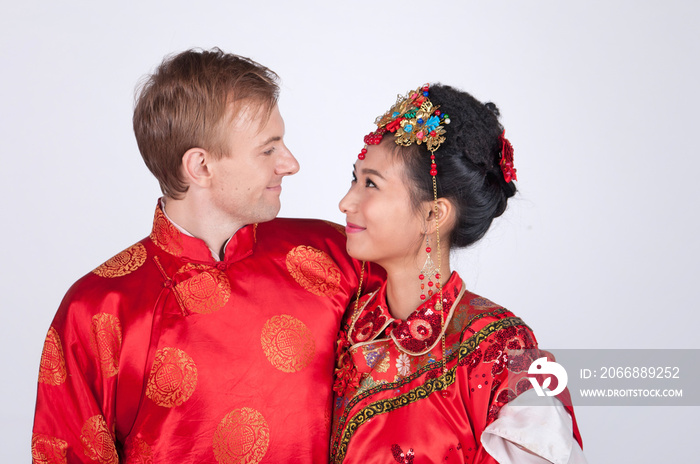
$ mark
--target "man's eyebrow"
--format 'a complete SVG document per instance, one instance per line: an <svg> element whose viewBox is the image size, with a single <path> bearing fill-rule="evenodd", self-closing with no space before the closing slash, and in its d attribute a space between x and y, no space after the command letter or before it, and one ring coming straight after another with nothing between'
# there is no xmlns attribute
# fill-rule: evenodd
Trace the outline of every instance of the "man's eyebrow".
<svg viewBox="0 0 700 464"><path fill-rule="evenodd" d="M362 168L362 174L370 174L375 175L380 178L386 180L379 172L373 169Z"/></svg>
<svg viewBox="0 0 700 464"><path fill-rule="evenodd" d="M263 142L259 147L262 147L271 143L274 142L282 140L282 137L280 136L272 136Z"/></svg>

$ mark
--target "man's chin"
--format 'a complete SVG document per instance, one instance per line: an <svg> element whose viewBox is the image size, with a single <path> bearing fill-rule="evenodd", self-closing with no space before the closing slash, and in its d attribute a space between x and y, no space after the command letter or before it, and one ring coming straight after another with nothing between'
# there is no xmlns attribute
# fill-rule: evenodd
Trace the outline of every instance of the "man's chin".
<svg viewBox="0 0 700 464"><path fill-rule="evenodd" d="M258 223L271 221L277 217L282 206L278 203L276 206L270 206L266 207L264 211L260 211L260 213L257 218L256 222Z"/></svg>

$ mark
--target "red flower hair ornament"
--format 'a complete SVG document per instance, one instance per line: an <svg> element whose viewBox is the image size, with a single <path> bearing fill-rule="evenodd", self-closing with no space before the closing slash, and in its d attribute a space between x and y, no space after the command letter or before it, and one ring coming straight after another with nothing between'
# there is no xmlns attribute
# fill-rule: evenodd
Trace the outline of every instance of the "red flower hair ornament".
<svg viewBox="0 0 700 464"><path fill-rule="evenodd" d="M505 137L505 129L499 136L499 143L501 147L500 161L499 164L505 180L508 183L514 180L517 180L516 171L514 167L513 158L514 151L512 145Z"/></svg>

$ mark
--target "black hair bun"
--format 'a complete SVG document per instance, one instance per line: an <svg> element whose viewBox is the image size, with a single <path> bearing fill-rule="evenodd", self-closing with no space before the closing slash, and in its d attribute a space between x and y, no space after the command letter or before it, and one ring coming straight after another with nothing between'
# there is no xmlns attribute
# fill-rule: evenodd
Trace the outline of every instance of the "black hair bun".
<svg viewBox="0 0 700 464"><path fill-rule="evenodd" d="M445 140L436 152L438 196L449 199L456 208L457 220L449 239L451 246L466 247L478 241L488 230L493 220L505 211L508 199L516 193L514 182L506 182L500 167L501 145L499 137L504 130L498 120L501 112L493 102L482 103L469 94L449 86L435 84L430 86L429 97L432 103L439 106L441 111L449 115L451 123L445 126ZM407 172L417 188L413 196L414 204L433 199L432 178L429 174L430 157L424 145L418 146L404 147Z"/></svg>

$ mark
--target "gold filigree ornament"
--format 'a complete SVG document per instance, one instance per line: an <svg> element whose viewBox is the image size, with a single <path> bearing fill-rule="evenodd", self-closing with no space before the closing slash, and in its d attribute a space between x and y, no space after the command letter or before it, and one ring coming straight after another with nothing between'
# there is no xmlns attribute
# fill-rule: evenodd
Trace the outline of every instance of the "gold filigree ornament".
<svg viewBox="0 0 700 464"><path fill-rule="evenodd" d="M83 451L87 457L102 464L118 464L118 457L113 437L108 428L106 421L102 415L95 415L86 421L81 430L80 438L83 445Z"/></svg>
<svg viewBox="0 0 700 464"><path fill-rule="evenodd" d="M286 265L289 272L296 282L308 291L316 295L329 297L335 295L340 289L341 272L337 265L329 255L322 251L312 247L302 245L296 247L289 251L286 258Z"/></svg>
<svg viewBox="0 0 700 464"><path fill-rule="evenodd" d="M402 146L409 146L415 143L419 145L425 143L429 152L433 154L445 140L444 136L446 132L444 126L450 123L449 116L439 110L439 106L433 104L429 99L429 85L425 84L414 91L410 91L404 96L398 94L396 103L383 115L374 120L378 128L364 137L365 146L357 157L362 160L367 152L367 145L378 145L387 132L394 133L395 143ZM435 170L434 158L432 158L431 173Z"/></svg>
<svg viewBox="0 0 700 464"><path fill-rule="evenodd" d="M60 338L55 328L51 327L46 337L41 357L39 375L39 382L49 385L57 386L63 384L67 378L67 373L64 355Z"/></svg>
<svg viewBox="0 0 700 464"><path fill-rule="evenodd" d="M34 433L32 436L32 446L31 444L32 460L32 464L67 464L67 453L68 443L60 439L43 434Z"/></svg>
<svg viewBox="0 0 700 464"><path fill-rule="evenodd" d="M190 274L176 284L175 289L187 311L202 314L208 314L219 310L227 303L231 295L231 286L228 278L225 273L214 267L202 264L196 264L188 263L176 272L175 280L180 280L181 276Z"/></svg>
<svg viewBox="0 0 700 464"><path fill-rule="evenodd" d="M315 354L315 342L312 333L304 323L290 315L278 315L267 320L262 328L261 337L261 343L263 351L269 362L280 371L288 373L298 372L310 364Z"/></svg>
<svg viewBox="0 0 700 464"><path fill-rule="evenodd" d="M255 409L249 408L241 408L228 413L219 424L213 438L213 449L216 460L220 464L257 464L262 460L268 449L270 438L270 429L263 415Z"/></svg>
<svg viewBox="0 0 700 464"><path fill-rule="evenodd" d="M180 405L189 399L196 389L197 381L197 368L192 358L182 350L171 347L164 347L156 352L155 359L147 381L146 396L160 406L167 407L174 407Z"/></svg>
<svg viewBox="0 0 700 464"><path fill-rule="evenodd" d="M119 370L119 359L121 350L122 338L122 330L121 325L117 317L111 314L105 313L99 313L93 316L91 326L91 345L99 360L102 372L105 377L111 377L117 374Z"/></svg>
<svg viewBox="0 0 700 464"><path fill-rule="evenodd" d="M146 249L141 243L137 243L116 255L92 271L96 275L106 278L113 278L123 276L133 272L143 265L146 259L147 255Z"/></svg>

